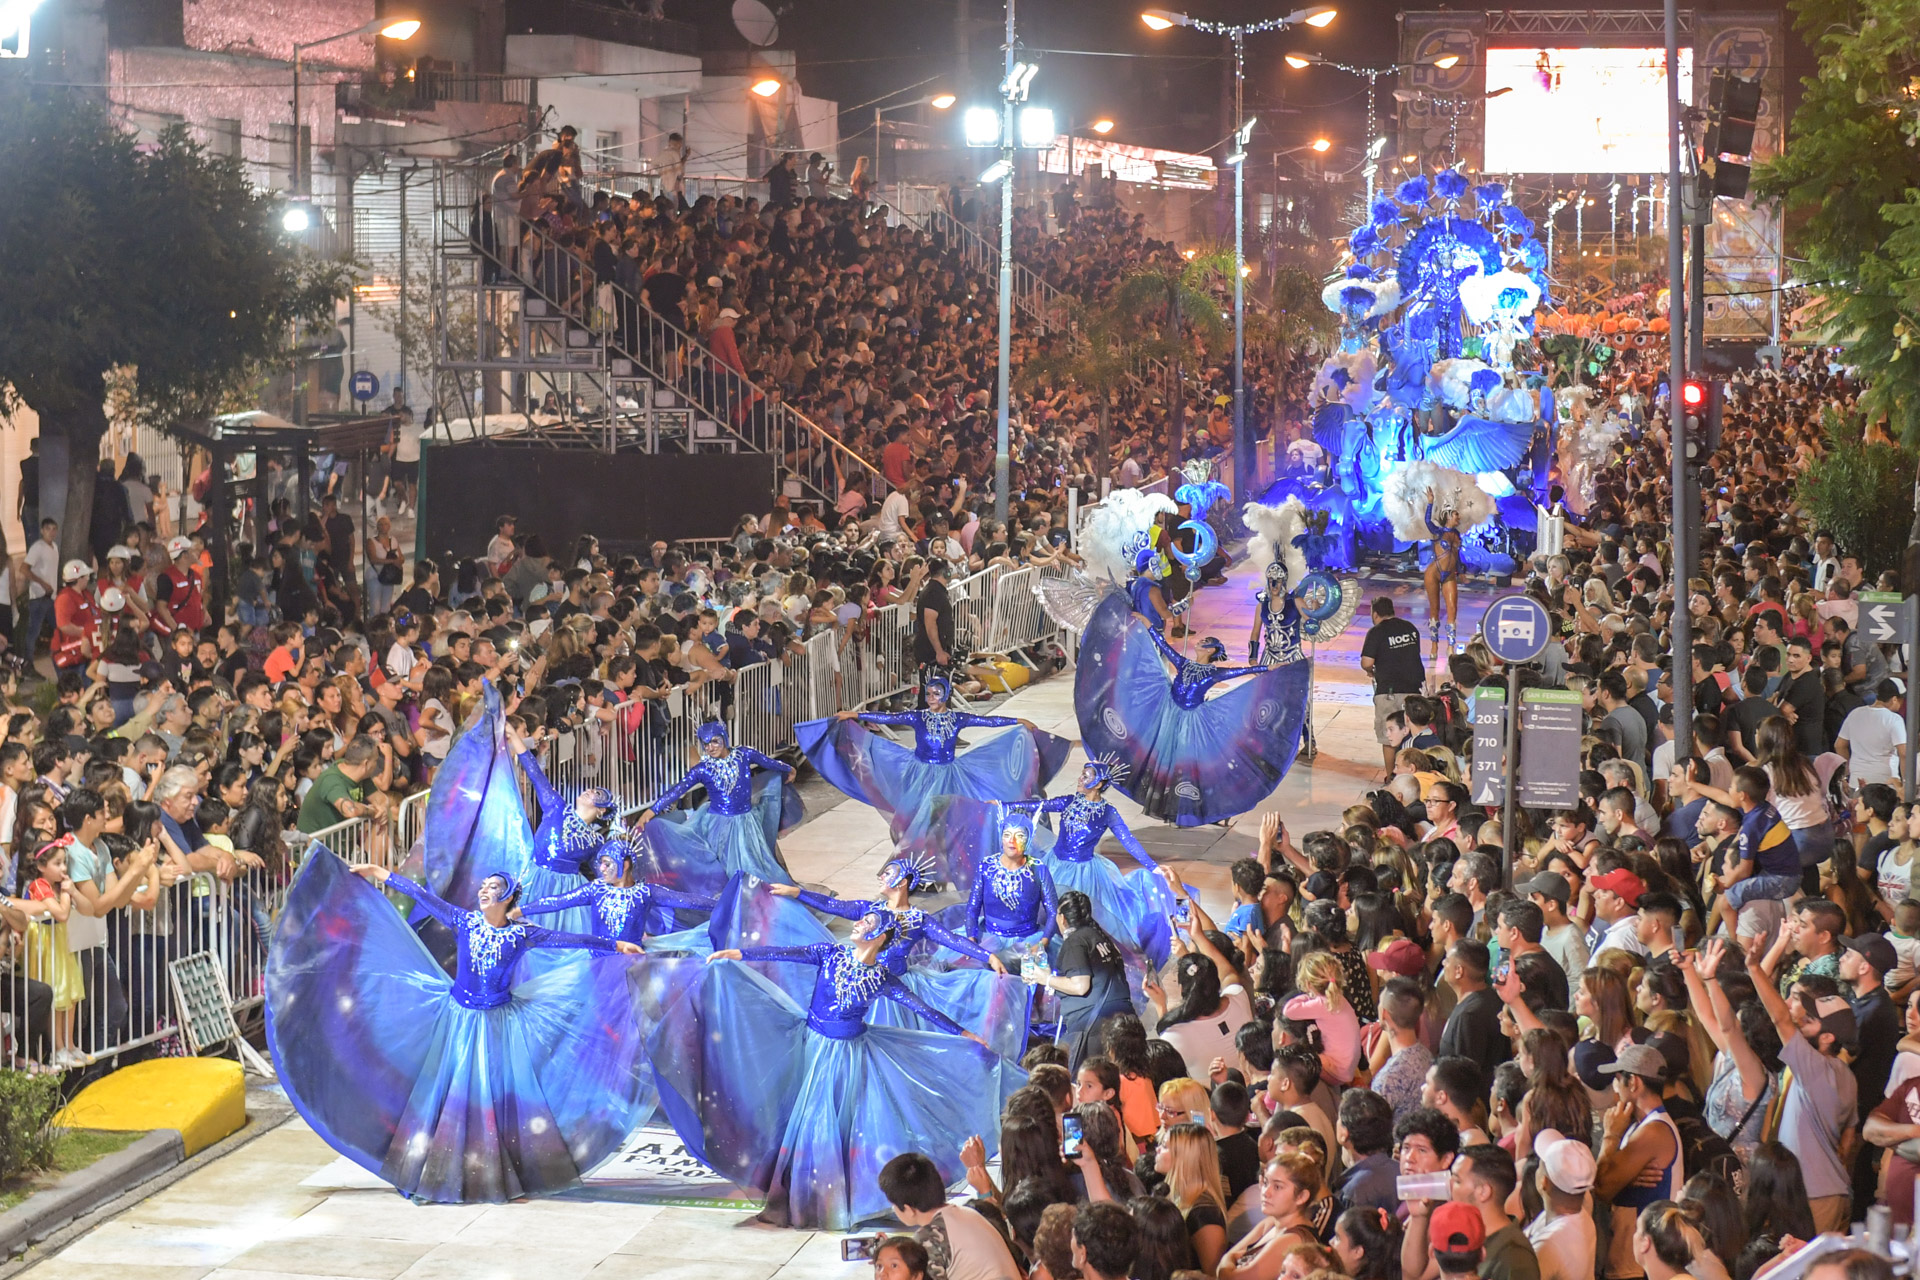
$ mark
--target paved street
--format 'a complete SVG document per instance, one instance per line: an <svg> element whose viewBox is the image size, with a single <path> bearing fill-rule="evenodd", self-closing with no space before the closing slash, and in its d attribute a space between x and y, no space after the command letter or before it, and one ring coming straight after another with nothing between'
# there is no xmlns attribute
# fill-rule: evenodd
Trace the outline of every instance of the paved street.
<svg viewBox="0 0 1920 1280"><path fill-rule="evenodd" d="M761 1228L740 1210L575 1200L464 1207L414 1206L343 1163L297 1118L182 1179L24 1272L32 1280L252 1280L295 1275L383 1280L481 1280L512 1277L678 1280L835 1280L872 1275L867 1265L839 1261L839 1235ZM1296 833L1333 822L1379 772L1379 754L1372 737L1370 695L1357 666L1365 609L1346 635L1320 652L1314 714L1321 755L1297 765L1262 810L1277 810ZM809 820L781 841L797 878L851 892L866 886L891 847L885 823L876 813L817 785L808 788ZM1147 848L1199 888L1210 910L1228 909L1227 866L1254 846L1258 817L1248 814L1230 827L1179 831L1143 820L1131 802L1115 797ZM1252 618L1250 593L1237 582L1201 595L1195 630L1219 635L1240 653ZM1003 709L1076 739L1070 674L1017 693ZM1416 583L1400 612L1426 627ZM1476 622L1489 593L1472 592L1468 618ZM1076 776L1078 752L1060 777Z"/></svg>

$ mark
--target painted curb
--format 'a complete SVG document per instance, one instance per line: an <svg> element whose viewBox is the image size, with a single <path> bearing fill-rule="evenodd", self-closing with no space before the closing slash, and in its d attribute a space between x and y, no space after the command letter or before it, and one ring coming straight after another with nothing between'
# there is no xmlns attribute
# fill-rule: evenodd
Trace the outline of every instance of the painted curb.
<svg viewBox="0 0 1920 1280"><path fill-rule="evenodd" d="M185 1161L183 1136L176 1130L156 1130L128 1146L62 1178L56 1185L37 1193L0 1217L0 1259L16 1254L86 1214Z"/></svg>

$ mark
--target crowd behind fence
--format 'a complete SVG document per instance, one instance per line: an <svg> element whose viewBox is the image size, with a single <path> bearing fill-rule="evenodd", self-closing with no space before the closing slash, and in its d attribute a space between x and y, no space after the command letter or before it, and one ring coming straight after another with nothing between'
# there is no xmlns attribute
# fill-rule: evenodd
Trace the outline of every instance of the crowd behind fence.
<svg viewBox="0 0 1920 1280"><path fill-rule="evenodd" d="M400 867L423 833L427 799L425 792L409 796L386 817L353 819L312 833L287 832L290 867L248 871L230 880L203 871L161 889L152 909L117 908L96 926L69 927L65 938L85 973L85 995L73 1012L75 1049L93 1063L139 1048L182 1053L168 965L198 952L212 954L243 1027L262 1009L269 938L293 869L314 847L324 845L349 863ZM732 681L678 688L664 701L622 703L541 747L543 768L563 796L593 785L610 789L623 816L637 811L685 774L699 756L695 729L709 718L728 722L734 744L754 747L770 755L793 754L795 723L908 695L917 674L910 647L910 605L903 601L870 612L850 627L821 630L780 658L740 668ZM950 583L958 651L1014 652L1062 637L1032 593L1039 569L996 566ZM0 927L0 1066L48 1063L50 948L62 941L37 922L26 937ZM529 819L539 817L528 788Z"/></svg>

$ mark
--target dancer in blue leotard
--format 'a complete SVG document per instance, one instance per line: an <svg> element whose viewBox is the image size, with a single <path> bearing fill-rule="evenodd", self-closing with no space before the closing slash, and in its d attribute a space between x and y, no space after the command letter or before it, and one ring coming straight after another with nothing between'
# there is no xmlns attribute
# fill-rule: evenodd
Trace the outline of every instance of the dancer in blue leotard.
<svg viewBox="0 0 1920 1280"><path fill-rule="evenodd" d="M965 1176L959 1153L969 1136L980 1134L993 1146L1003 1103L1026 1075L986 1047L980 1037L921 1001L881 961L899 925L890 913L872 912L858 923L850 944L716 950L688 996L667 1003L650 1043L663 1109L692 1154L737 1184L765 1192L762 1220L776 1225L841 1230L892 1212L879 1188L878 1171L892 1157L908 1150L928 1153L951 1184ZM805 963L818 970L806 1009L742 961ZM882 998L909 1007L933 1032L872 1024L869 1013Z"/></svg>
<svg viewBox="0 0 1920 1280"><path fill-rule="evenodd" d="M1064 762L1071 744L1024 719L959 712L951 708L951 684L944 676L930 676L926 683L927 710L900 712L842 711L833 717L796 724L796 740L821 775L850 797L873 806L888 816L897 837L919 817L926 802L941 795L962 795L984 800L1016 799L1042 789ZM867 732L864 725L911 727L916 742L911 752L879 735ZM960 734L969 728L1017 728L1021 731L998 734L973 747L961 750Z"/></svg>
<svg viewBox="0 0 1920 1280"><path fill-rule="evenodd" d="M1458 601L1462 538L1459 526L1461 517L1458 508L1448 508L1436 525L1433 513L1435 492L1430 486L1426 492L1424 520L1432 536L1432 556L1424 575L1424 585L1429 606L1430 634L1436 660L1440 653L1440 635L1444 599L1448 652L1454 648L1459 614Z"/></svg>
<svg viewBox="0 0 1920 1280"><path fill-rule="evenodd" d="M1307 714L1311 669L1304 661L1277 666L1226 667L1224 645L1210 637L1200 642L1198 661L1183 657L1152 627L1128 611L1125 602L1112 595L1095 608L1084 630L1075 682L1075 706L1088 756L1125 766L1115 786L1142 806L1149 816L1185 827L1220 822L1255 808L1279 784L1295 757ZM1101 895L1089 889L1104 928L1124 940L1134 932L1101 914ZM1244 683L1213 698L1207 696L1224 680L1250 676Z"/></svg>
<svg viewBox="0 0 1920 1280"><path fill-rule="evenodd" d="M1010 813L1060 815L1058 833L1050 837L1043 830L1035 832L1034 851L1058 888L1085 893L1092 903L1095 919L1109 934L1141 953L1156 971L1167 960L1172 942L1166 916L1175 906L1155 862L1103 794L1122 769L1111 761L1095 759L1084 765L1076 792L1067 795L1015 802L1006 806ZM1103 837L1110 833L1142 868L1126 874L1097 851Z"/></svg>
<svg viewBox="0 0 1920 1280"><path fill-rule="evenodd" d="M779 858L776 844L781 806L781 784L793 776L793 768L750 747L730 747L726 725L709 721L696 730L704 756L687 775L640 811L631 830L642 846L641 878L705 897L718 895L729 876L738 872L769 882L790 883L792 878ZM696 810L660 814L698 786L706 786L709 800ZM777 773L758 798L754 793L753 774L756 769Z"/></svg>
<svg viewBox="0 0 1920 1280"><path fill-rule="evenodd" d="M1057 933L1058 894L1049 869L1028 857L1033 828L1031 819L1019 812L1006 812L1002 827L999 853L981 860L968 902L943 914L950 919L958 912L961 932L1010 964L1038 958Z"/></svg>
<svg viewBox="0 0 1920 1280"><path fill-rule="evenodd" d="M450 980L389 901L323 847L307 855L276 924L266 980L267 1034L279 1079L303 1117L336 1150L414 1198L450 1202L496 1202L562 1191L616 1148L653 1108L639 993L658 1005L664 998L644 960L545 966L530 978L517 965L532 950L558 948L638 955L634 943L554 932L508 918L520 889L504 872L482 879L477 910L459 910L406 878L371 865L353 870L411 897L453 934L458 965Z"/></svg>
<svg viewBox="0 0 1920 1280"><path fill-rule="evenodd" d="M561 913L583 908L591 915L591 936L641 945L651 936L654 948L707 951L705 926L674 934L661 926L671 924L670 908L713 912L717 899L685 893L645 882L630 883L632 850L620 840L608 840L597 853L598 879L560 896L529 901L520 907L520 914L529 916Z"/></svg>
<svg viewBox="0 0 1920 1280"><path fill-rule="evenodd" d="M523 894L529 901L544 901L569 896L592 876L597 853L610 836L609 820L616 802L609 790L597 787L586 788L571 802L565 800L546 777L538 760L517 731L509 724L505 734L537 796L541 813L539 824L534 833L529 861L519 874ZM583 906L570 906L553 924L563 932L594 934L593 913Z"/></svg>
<svg viewBox="0 0 1920 1280"><path fill-rule="evenodd" d="M794 898L819 912L849 920L859 920L877 911L892 913L898 924L895 939L882 954L883 965L914 994L960 1023L980 1028L992 1048L1010 1059L1018 1059L1025 1046L1030 1002L1020 981L1003 978L1007 970L999 958L946 927L932 915L910 904L911 893L926 886L933 870L929 859L896 855L879 870L880 896L866 899L845 899L788 885L770 886L772 894ZM890 1025L925 1028L909 1009L893 1004L877 1004L869 1021ZM942 966L934 952L943 948L993 969ZM832 941L823 928L819 941Z"/></svg>

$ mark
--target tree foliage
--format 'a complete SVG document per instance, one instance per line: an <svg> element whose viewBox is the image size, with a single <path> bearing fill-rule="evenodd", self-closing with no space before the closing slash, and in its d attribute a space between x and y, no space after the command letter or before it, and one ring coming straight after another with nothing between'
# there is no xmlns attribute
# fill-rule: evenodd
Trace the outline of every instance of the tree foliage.
<svg viewBox="0 0 1920 1280"><path fill-rule="evenodd" d="M1920 456L1911 447L1866 442L1862 417L1829 410L1823 419L1826 451L1803 470L1796 481L1797 498L1816 526L1832 532L1839 546L1859 555L1868 579L1901 565L1914 505L1914 479Z"/></svg>
<svg viewBox="0 0 1920 1280"><path fill-rule="evenodd" d="M110 375L126 412L165 429L230 408L282 352L296 322L326 320L349 283L344 265L316 261L280 231L278 197L254 190L238 160L210 155L180 126L169 127L152 146L140 146L85 97L13 95L0 103L0 173L6 174L8 197L0 206L0 364L6 410L23 403L38 412L48 445L42 471L42 511L55 515L64 490L63 549L77 555L83 549Z"/></svg>
<svg viewBox="0 0 1920 1280"><path fill-rule="evenodd" d="M1230 288L1234 263L1230 248L1207 247L1197 251L1178 268L1150 266L1131 271L1116 288L1112 304L1123 340L1146 359L1161 359L1168 366L1166 464L1169 473L1179 468L1182 445L1182 364L1196 346L1215 353L1230 341L1231 327L1223 317L1216 291L1224 284Z"/></svg>
<svg viewBox="0 0 1920 1280"><path fill-rule="evenodd" d="M1910 446L1920 445L1920 353L1910 349L1920 314L1920 5L1913 0L1794 0L1795 23L1817 56L1817 72L1804 80L1804 95L1791 121L1785 153L1755 170L1756 195L1779 204L1793 229L1792 247L1808 264L1809 280L1824 300L1817 317L1828 340L1849 343L1849 359L1869 374L1861 405L1871 421L1885 414L1893 431Z"/></svg>

